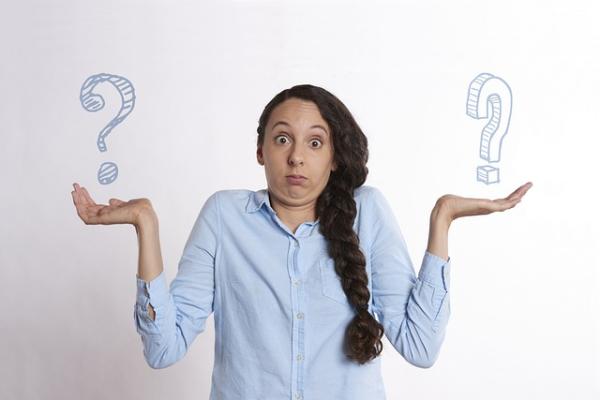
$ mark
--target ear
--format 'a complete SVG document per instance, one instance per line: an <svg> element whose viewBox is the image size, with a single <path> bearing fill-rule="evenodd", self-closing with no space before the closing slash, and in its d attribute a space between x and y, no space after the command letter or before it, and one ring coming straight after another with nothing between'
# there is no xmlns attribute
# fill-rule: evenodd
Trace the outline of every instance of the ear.
<svg viewBox="0 0 600 400"><path fill-rule="evenodd" d="M262 166L264 165L263 154L262 150L262 146L259 146L257 149L257 159L258 163Z"/></svg>

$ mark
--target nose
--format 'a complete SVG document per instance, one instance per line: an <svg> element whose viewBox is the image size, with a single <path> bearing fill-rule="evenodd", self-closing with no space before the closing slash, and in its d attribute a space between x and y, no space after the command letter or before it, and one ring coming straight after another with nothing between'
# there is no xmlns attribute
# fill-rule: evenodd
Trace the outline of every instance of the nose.
<svg viewBox="0 0 600 400"><path fill-rule="evenodd" d="M299 165L303 164L303 157L299 150L298 149L299 146L294 146L289 158L289 163L292 165Z"/></svg>

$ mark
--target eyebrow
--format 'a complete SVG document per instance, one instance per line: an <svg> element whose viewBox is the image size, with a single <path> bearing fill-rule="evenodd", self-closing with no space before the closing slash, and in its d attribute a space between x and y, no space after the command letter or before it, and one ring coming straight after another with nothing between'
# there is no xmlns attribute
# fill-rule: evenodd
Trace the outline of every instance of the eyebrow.
<svg viewBox="0 0 600 400"><path fill-rule="evenodd" d="M277 121L279 122L275 123L271 129L273 130L279 125L284 125L288 127L290 127L290 126L287 122L283 121ZM328 135L329 133L326 128L325 129L322 125L318 125L318 124L310 127L310 129L316 128L320 128L321 129Z"/></svg>

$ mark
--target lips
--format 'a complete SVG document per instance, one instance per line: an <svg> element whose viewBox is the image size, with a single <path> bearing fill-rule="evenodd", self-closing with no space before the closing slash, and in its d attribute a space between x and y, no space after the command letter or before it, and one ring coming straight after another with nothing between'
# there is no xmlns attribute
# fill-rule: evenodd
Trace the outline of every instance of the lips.
<svg viewBox="0 0 600 400"><path fill-rule="evenodd" d="M301 175L289 175L286 177L298 178L302 178L306 179L306 177Z"/></svg>

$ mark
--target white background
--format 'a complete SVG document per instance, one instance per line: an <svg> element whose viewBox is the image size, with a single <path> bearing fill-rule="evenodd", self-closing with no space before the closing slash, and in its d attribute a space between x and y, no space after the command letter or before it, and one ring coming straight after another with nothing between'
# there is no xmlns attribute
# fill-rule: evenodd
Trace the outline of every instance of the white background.
<svg viewBox="0 0 600 400"><path fill-rule="evenodd" d="M429 213L437 198L446 193L479 198L503 198L528 180L535 184L516 207L502 213L457 219L450 228L449 254L452 259L451 317L439 359L430 370L412 367L384 340L383 371L388 399L597 399L600 394L598 266L598 129L600 74L600 6L590 1L396 1L392 2L310 1L2 1L0 16L0 191L0 316L0 399L207 399L215 347L213 317L183 360L169 368L155 371L145 363L133 318L138 248L132 225L87 226L78 218L70 195L73 181L85 186L97 202L107 203L109 198L150 198L159 217L164 266L169 282L175 277L177 264L197 213L210 193L223 189L267 187L264 172L255 157L256 126L262 108L280 90L301 83L313 83L335 93L348 107L369 139L370 158L367 184L379 187L393 206L417 269L426 246ZM502 146L501 183L487 186L475 180L480 133L485 121L467 117L465 107L468 84L481 72L496 74L510 85L514 97L511 124ZM119 109L117 92L107 84L98 86L108 105L98 113L85 112L79 101L79 89L87 77L102 72L124 76L134 84L137 97L134 111L106 139L108 151L101 154L96 146L97 135ZM119 178L111 185L99 185L95 172L104 160L119 164Z"/></svg>

